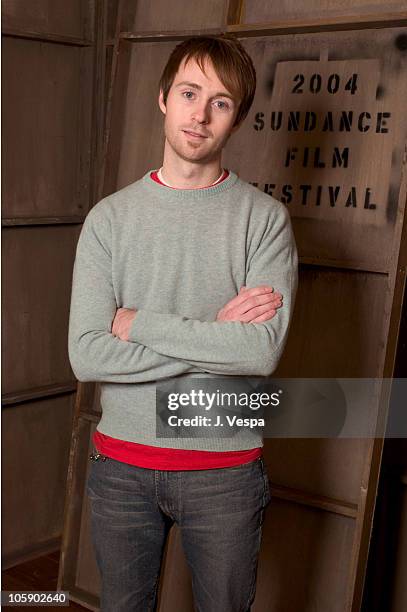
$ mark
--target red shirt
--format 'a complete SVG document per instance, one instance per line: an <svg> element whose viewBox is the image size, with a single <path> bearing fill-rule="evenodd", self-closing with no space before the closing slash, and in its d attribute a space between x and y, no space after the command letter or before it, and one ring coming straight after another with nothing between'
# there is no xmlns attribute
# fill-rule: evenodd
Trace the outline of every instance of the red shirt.
<svg viewBox="0 0 407 612"><path fill-rule="evenodd" d="M141 444L112 438L96 430L93 436L93 444L99 453L122 462L140 467L161 470L194 470L229 467L240 465L253 461L262 455L262 447L239 451L225 451L219 452L164 448ZM153 180L164 185L158 177L157 172L153 171L150 175ZM218 180L217 184L229 177L229 171L225 169L222 177Z"/></svg>

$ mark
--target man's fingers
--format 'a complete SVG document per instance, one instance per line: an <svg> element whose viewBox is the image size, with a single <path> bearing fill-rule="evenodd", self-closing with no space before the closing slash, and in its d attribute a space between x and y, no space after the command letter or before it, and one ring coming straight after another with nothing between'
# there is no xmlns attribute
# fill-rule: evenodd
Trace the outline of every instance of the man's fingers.
<svg viewBox="0 0 407 612"><path fill-rule="evenodd" d="M280 297L267 298L267 296L258 296L245 302L239 306L228 310L222 309L218 314L216 320L223 321L239 321L244 323L259 322L269 319L276 314L276 310L283 305ZM264 314L266 318L259 319L260 315L262 318ZM263 301L264 303L259 304L258 300ZM252 302L252 308L249 308L250 302ZM252 300L257 300L256 303Z"/></svg>
<svg viewBox="0 0 407 612"><path fill-rule="evenodd" d="M264 310L264 306L271 308L274 308L278 305L282 305L282 298L281 294L274 293L270 293L264 295L256 296L249 298L241 304L238 308L239 311L253 314L252 310L255 310L259 307L263 307L262 310Z"/></svg>
<svg viewBox="0 0 407 612"><path fill-rule="evenodd" d="M267 311L261 315L251 320L250 323L258 323L266 321L271 319L277 314L277 310L276 309L272 309Z"/></svg>
<svg viewBox="0 0 407 612"><path fill-rule="evenodd" d="M258 317L271 312L276 313L277 309L281 307L281 304L267 304L255 307L249 311L242 315L237 315L240 321L245 322L251 322Z"/></svg>
<svg viewBox="0 0 407 612"><path fill-rule="evenodd" d="M233 310L241 314L248 314L252 315L254 310L255 310L259 307L263 307L262 310L263 312L265 306L269 308L274 308L282 304L282 298L281 294L277 293L266 293L266 294L249 297L244 301L236 306Z"/></svg>
<svg viewBox="0 0 407 612"><path fill-rule="evenodd" d="M228 311L229 309L234 308L238 306L248 299L252 297L270 295L274 290L272 287L264 285L248 289L246 288L242 291L235 297L227 303L224 307L224 311Z"/></svg>

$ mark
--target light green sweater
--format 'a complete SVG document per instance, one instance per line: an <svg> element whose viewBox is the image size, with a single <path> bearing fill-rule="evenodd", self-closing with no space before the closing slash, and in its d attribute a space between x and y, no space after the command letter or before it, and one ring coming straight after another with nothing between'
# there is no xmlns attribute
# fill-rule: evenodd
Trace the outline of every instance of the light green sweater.
<svg viewBox="0 0 407 612"><path fill-rule="evenodd" d="M155 384L179 375L206 377L238 375L259 377L270 375L278 365L286 340L297 287L297 253L288 212L283 204L241 179L233 171L222 183L202 189L173 189L153 181L149 171L139 180L101 200L88 212L79 238L74 266L69 327L69 356L72 368L79 381L100 381L102 415L98 430L111 437L154 446L213 451L243 450L262 446L261 433L246 427L230 438L200 438L157 438L155 428L156 411ZM274 318L263 323L216 322L217 312L238 293L241 286L255 287L261 284L270 285L283 295L283 304ZM137 309L127 343L111 334L112 322L118 307Z"/></svg>

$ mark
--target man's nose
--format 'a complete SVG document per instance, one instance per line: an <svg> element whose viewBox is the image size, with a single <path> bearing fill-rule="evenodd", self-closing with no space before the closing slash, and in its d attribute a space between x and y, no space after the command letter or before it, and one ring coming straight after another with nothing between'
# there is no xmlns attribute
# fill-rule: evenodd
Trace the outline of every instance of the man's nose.
<svg viewBox="0 0 407 612"><path fill-rule="evenodd" d="M207 103L200 103L195 107L192 115L192 119L199 123L208 123L210 115L210 111L209 104Z"/></svg>

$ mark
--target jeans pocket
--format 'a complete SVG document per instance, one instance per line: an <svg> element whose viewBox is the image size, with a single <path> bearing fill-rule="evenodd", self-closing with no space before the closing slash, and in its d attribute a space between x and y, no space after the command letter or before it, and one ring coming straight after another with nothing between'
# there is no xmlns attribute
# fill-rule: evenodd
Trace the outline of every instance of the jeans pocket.
<svg viewBox="0 0 407 612"><path fill-rule="evenodd" d="M108 457L101 454L94 448L92 453L88 454L89 467L88 474L85 485L85 489L88 496L90 497L93 491L97 484L97 480L101 478L100 471L103 465L107 464Z"/></svg>

